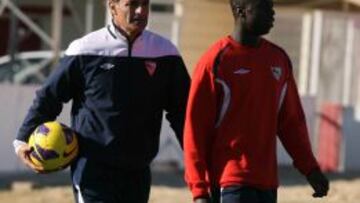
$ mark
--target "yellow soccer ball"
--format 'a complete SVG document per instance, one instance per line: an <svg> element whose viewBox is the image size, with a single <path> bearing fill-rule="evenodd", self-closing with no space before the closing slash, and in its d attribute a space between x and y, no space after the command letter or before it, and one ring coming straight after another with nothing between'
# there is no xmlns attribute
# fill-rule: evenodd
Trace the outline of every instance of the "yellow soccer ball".
<svg viewBox="0 0 360 203"><path fill-rule="evenodd" d="M35 165L42 166L44 170L48 172L60 170L65 168L74 160L78 153L78 143L76 135L74 131L70 128L65 125L55 121L51 122L47 122L38 126L31 135L29 139L28 144L34 149L30 154L30 158Z"/></svg>

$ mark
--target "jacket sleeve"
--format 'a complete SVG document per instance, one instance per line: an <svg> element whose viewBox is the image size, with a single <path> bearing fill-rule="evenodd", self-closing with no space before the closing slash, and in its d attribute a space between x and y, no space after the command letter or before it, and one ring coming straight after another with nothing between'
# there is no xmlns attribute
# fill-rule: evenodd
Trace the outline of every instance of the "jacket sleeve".
<svg viewBox="0 0 360 203"><path fill-rule="evenodd" d="M298 92L294 78L291 70L285 85L283 101L279 114L279 133L279 137L284 147L291 157L292 157L294 166L303 174L306 175L310 173L314 169L318 168L318 165L312 151L307 128L305 116L303 110Z"/></svg>
<svg viewBox="0 0 360 203"><path fill-rule="evenodd" d="M207 59L202 59L198 64L193 75L192 82L190 89L185 122L184 137L184 150L185 172L185 179L192 193L194 199L200 197L207 197L210 186L208 169L209 165L210 149L216 118L216 92L215 77L210 66L206 64Z"/></svg>
<svg viewBox="0 0 360 203"><path fill-rule="evenodd" d="M16 139L22 141L27 142L30 135L36 127L42 123L49 121L55 120L57 116L61 113L62 108L62 104L67 102L73 97L73 93L76 88L73 85L73 78L75 74L75 67L78 65L76 61L77 61L76 56L66 56L62 58L59 64L51 74L40 89L37 90L35 98L18 132Z"/></svg>
<svg viewBox="0 0 360 203"><path fill-rule="evenodd" d="M174 131L181 148L183 148L183 132L185 115L186 109L186 105L190 84L190 78L184 63L180 56L176 56L176 57L172 62L174 63L173 68L174 66L174 70L172 73L171 82L171 86L169 90L167 102L165 107L166 113L166 117L169 122L171 127Z"/></svg>

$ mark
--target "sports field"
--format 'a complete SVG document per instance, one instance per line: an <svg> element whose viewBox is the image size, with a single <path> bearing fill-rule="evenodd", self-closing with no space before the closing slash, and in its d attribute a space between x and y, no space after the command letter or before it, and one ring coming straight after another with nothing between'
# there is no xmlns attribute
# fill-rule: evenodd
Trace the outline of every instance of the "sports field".
<svg viewBox="0 0 360 203"><path fill-rule="evenodd" d="M334 174L328 174L331 180L331 189L328 197L321 199L315 199L311 197L311 189L297 172L292 169L285 168L280 170L280 173L282 185L279 189L279 203L360 203L360 173ZM0 203L52 203L73 203L73 198L71 188L66 180L68 174L56 175L40 176L34 178L24 177L18 178L15 182L20 182L20 186L15 184L11 183L11 179L16 179L13 177L8 177L0 176L2 187L0 191ZM171 172L155 172L153 175L153 185L150 199L150 203L191 203L190 193L185 186L183 181L181 172ZM26 187L29 179L34 185L33 190ZM11 190L11 185L16 188ZM7 187L4 181L8 182Z"/></svg>

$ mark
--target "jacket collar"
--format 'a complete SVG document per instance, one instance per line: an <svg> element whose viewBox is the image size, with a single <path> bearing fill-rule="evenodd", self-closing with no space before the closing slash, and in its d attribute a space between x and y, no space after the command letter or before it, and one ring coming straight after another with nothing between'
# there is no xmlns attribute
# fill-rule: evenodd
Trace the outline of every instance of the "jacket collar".
<svg viewBox="0 0 360 203"><path fill-rule="evenodd" d="M115 22L111 21L112 22L107 25L107 29L110 34L114 39L118 39L126 41L129 41L127 37L120 31L114 23ZM142 38L142 36L144 32L144 31L142 32L135 38L134 43L137 39Z"/></svg>

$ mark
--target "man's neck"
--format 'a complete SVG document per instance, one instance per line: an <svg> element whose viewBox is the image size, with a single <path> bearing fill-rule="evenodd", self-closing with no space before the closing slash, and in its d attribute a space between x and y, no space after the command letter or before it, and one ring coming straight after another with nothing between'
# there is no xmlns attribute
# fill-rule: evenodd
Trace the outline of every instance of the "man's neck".
<svg viewBox="0 0 360 203"><path fill-rule="evenodd" d="M237 42L242 45L254 47L256 47L258 46L260 41L260 37L259 36L255 36L245 32L240 26L235 26L232 34L232 38Z"/></svg>

